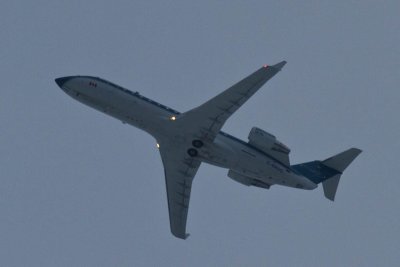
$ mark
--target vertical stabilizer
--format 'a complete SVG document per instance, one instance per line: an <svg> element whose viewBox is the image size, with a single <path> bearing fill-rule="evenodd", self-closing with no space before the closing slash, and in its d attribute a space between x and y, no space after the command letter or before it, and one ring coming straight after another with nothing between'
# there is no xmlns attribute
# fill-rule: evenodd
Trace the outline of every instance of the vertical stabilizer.
<svg viewBox="0 0 400 267"><path fill-rule="evenodd" d="M334 201L335 196L340 179L341 175L339 174L336 175L328 179L323 182L322 183L325 197L330 200L333 201Z"/></svg>

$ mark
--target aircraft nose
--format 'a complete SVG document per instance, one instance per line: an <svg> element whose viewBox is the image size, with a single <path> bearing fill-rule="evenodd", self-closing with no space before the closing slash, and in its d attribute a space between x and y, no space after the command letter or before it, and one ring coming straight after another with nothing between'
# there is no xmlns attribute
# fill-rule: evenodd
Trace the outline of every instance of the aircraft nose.
<svg viewBox="0 0 400 267"><path fill-rule="evenodd" d="M55 81L57 85L61 88L62 88L62 86L71 78L69 77L59 77L61 78L56 78Z"/></svg>

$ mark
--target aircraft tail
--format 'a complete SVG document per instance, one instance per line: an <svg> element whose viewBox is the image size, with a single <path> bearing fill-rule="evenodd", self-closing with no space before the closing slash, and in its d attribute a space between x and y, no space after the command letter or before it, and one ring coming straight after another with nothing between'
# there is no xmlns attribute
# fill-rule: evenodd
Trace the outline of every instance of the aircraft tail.
<svg viewBox="0 0 400 267"><path fill-rule="evenodd" d="M362 151L356 148L352 148L345 151L327 159L322 161L314 161L297 165L293 165L292 168L299 172L306 177L312 181L317 184L322 183L323 188L325 197L334 202L334 200L339 182L341 176L343 172L351 163Z"/></svg>

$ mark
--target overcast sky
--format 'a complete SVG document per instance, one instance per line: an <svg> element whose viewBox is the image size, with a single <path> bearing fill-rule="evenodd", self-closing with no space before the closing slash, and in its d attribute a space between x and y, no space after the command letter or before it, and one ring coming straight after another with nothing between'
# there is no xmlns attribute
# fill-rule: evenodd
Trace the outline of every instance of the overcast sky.
<svg viewBox="0 0 400 267"><path fill-rule="evenodd" d="M399 169L400 37L399 1L199 1L79 1L34 1L2 0L0 4L0 145L0 266L250 266L396 266L400 259ZM226 170L203 164L194 180L187 227L190 237L185 241L174 238L170 233L163 168L154 140L145 133L74 101L56 86L53 78L70 75L95 75L109 80L180 111L185 111L202 103L265 64L273 64L286 59L288 64L232 117L222 129L246 141L251 126L257 126L275 135L291 149L291 163L296 163L326 158L350 147L359 147L363 152L344 173L334 203L325 199L321 187L311 192L276 186L268 190L244 186L229 179Z"/></svg>

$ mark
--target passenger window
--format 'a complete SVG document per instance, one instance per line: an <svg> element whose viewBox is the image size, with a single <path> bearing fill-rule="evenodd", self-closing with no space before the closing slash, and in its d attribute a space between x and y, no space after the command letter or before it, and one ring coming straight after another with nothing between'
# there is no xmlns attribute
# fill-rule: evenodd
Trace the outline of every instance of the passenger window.
<svg viewBox="0 0 400 267"><path fill-rule="evenodd" d="M92 81L90 81L89 84L89 86L93 87L97 87L97 83L96 83Z"/></svg>

